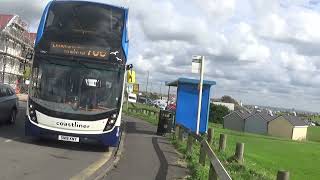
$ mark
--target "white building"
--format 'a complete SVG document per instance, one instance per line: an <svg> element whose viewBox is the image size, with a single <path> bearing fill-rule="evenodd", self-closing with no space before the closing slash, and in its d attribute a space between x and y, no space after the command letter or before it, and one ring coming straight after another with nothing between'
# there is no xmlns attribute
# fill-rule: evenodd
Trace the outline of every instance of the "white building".
<svg viewBox="0 0 320 180"><path fill-rule="evenodd" d="M18 15L0 15L0 82L2 83L9 84L15 87L17 81L23 82L23 74L26 66L30 66L30 61L25 58L27 53L33 51L34 41L35 37L35 33L28 33L28 24L23 21Z"/></svg>

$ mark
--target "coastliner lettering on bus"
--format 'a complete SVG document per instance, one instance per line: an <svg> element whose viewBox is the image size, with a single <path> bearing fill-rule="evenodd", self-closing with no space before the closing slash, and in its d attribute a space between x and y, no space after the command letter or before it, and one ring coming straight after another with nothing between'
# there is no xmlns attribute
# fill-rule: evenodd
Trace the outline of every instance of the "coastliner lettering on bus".
<svg viewBox="0 0 320 180"><path fill-rule="evenodd" d="M69 121L69 123L63 122L58 122L55 124L59 126L72 127L84 128L88 128L91 126L87 125L79 124L80 123L74 122L70 123Z"/></svg>

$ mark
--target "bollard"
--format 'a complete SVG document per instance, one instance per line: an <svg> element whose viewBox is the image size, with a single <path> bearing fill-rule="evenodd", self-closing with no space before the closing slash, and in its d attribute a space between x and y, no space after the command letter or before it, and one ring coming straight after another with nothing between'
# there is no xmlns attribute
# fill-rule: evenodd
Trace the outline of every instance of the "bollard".
<svg viewBox="0 0 320 180"><path fill-rule="evenodd" d="M205 166L206 154L202 144L202 142L200 148L199 163L204 166Z"/></svg>
<svg viewBox="0 0 320 180"><path fill-rule="evenodd" d="M277 174L277 180L289 180L290 179L289 176L289 171L279 170Z"/></svg>
<svg viewBox="0 0 320 180"><path fill-rule="evenodd" d="M174 138L177 139L178 139L179 127L177 124L175 127L175 134Z"/></svg>
<svg viewBox="0 0 320 180"><path fill-rule="evenodd" d="M241 164L243 163L244 146L244 143L238 143L236 144L235 157L236 161Z"/></svg>
<svg viewBox="0 0 320 180"><path fill-rule="evenodd" d="M179 141L181 141L182 143L183 139L183 131L184 129L180 127L179 130L178 137Z"/></svg>
<svg viewBox="0 0 320 180"><path fill-rule="evenodd" d="M193 141L193 138L191 134L188 134L187 147L186 151L187 149L187 153L191 153Z"/></svg>
<svg viewBox="0 0 320 180"><path fill-rule="evenodd" d="M219 151L224 151L226 147L226 145L227 135L223 134L220 134L219 145Z"/></svg>
<svg viewBox="0 0 320 180"><path fill-rule="evenodd" d="M209 173L208 180L218 180L218 177L216 171L215 171L213 166L210 162L210 168Z"/></svg>
<svg viewBox="0 0 320 180"><path fill-rule="evenodd" d="M207 138L208 144L211 144L212 143L213 135L213 130L214 129L210 128L208 130Z"/></svg>

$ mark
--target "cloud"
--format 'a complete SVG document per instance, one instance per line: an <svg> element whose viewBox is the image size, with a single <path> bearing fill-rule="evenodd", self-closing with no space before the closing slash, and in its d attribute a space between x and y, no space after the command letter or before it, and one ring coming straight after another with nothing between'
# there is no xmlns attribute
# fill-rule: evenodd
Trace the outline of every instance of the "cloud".
<svg viewBox="0 0 320 180"><path fill-rule="evenodd" d="M316 2L309 3L305 1L261 0L225 0L221 1L205 0L176 1L166 0L143 0L135 1L121 0L97 0L95 1L129 7L130 25L130 45L128 62L133 64L137 72L138 81L145 86L148 72L154 90L158 92L161 82L173 80L181 76L198 78L198 75L191 73L191 56L197 54L206 56L205 72L206 79L216 80L217 84L213 89L215 96L229 94L246 103L253 104L263 104L307 109L317 111L320 107L320 101L317 91L320 87L320 63L319 59L320 53L320 7ZM48 1L31 0L27 1L21 0L2 0L0 4L0 11L4 13L17 14L28 21L32 29L35 31L45 5Z"/></svg>

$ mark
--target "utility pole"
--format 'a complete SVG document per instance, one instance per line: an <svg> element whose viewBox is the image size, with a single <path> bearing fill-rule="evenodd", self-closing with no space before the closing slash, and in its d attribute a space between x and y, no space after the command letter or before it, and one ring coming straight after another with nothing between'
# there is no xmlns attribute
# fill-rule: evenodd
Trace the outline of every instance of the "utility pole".
<svg viewBox="0 0 320 180"><path fill-rule="evenodd" d="M162 94L161 90L162 86L162 82L160 82L160 98L162 101Z"/></svg>
<svg viewBox="0 0 320 180"><path fill-rule="evenodd" d="M148 93L148 89L149 77L149 71L147 71L147 78L146 91L146 95Z"/></svg>

